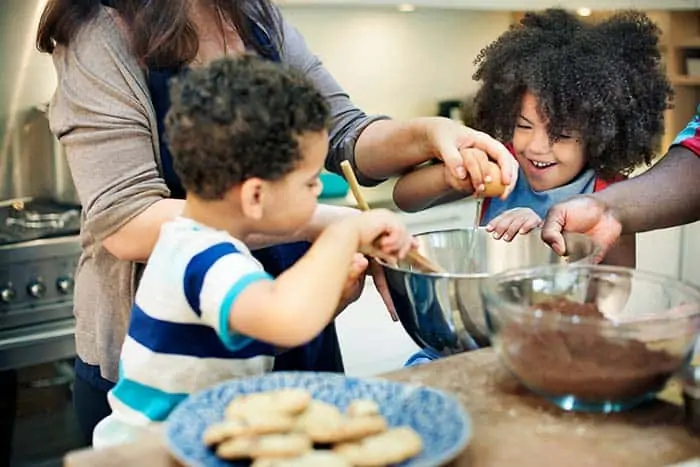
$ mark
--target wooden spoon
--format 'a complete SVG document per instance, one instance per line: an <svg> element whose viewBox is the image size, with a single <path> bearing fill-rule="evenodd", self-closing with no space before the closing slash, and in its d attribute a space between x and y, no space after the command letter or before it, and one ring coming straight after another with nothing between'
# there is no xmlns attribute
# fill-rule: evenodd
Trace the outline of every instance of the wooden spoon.
<svg viewBox="0 0 700 467"><path fill-rule="evenodd" d="M359 183L351 166L348 161L342 161L340 165L343 172L360 210L365 211L370 210L370 207L361 192ZM441 273L445 271L416 250L412 248L407 255L407 257L412 264L412 265L425 272L432 273Z"/></svg>

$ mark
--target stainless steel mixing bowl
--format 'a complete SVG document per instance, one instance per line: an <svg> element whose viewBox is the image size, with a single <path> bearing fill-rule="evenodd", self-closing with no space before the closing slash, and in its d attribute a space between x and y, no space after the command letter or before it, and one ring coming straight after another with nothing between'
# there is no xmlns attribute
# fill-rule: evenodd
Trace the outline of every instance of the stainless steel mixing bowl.
<svg viewBox="0 0 700 467"><path fill-rule="evenodd" d="M590 238L580 234L565 234L568 257L562 258L540 239L540 231L536 230L526 235L518 235L510 242L494 239L483 227L476 230L469 229L428 232L416 235L421 253L439 265L446 272L438 274L423 273L412 269L408 263L402 263L396 266L382 264L399 319L409 336L422 348L429 348L445 356L490 345L480 293L481 280L490 275L509 270L550 264L569 263L591 263L599 248Z"/></svg>

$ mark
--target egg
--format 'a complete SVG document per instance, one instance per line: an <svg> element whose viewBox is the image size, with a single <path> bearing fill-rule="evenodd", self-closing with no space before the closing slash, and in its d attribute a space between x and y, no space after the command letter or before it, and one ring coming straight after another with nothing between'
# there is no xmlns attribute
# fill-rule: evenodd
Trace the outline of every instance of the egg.
<svg viewBox="0 0 700 467"><path fill-rule="evenodd" d="M481 197L496 197L500 196L504 193L506 186L502 183L501 178L501 172L500 168L497 164L493 162L489 162L487 171L486 175L491 177L491 181L485 184L485 190L477 194Z"/></svg>

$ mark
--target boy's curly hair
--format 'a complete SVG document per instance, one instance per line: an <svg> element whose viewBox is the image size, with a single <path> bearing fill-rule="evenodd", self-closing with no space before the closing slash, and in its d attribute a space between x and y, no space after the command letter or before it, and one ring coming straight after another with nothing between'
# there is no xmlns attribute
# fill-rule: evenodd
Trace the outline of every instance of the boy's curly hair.
<svg viewBox="0 0 700 467"><path fill-rule="evenodd" d="M632 11L620 13L598 24L586 24L572 14L560 9L552 9L537 13L530 13L481 52L475 61L477 68L473 79L484 82L476 95L476 118L479 129L505 141L510 141L521 106L521 99L526 91L533 93L538 101L540 118L549 122L548 132L553 142L565 131L580 131L588 164L602 178L611 178L619 174L627 174L644 162L649 164L655 155L664 126L664 111L669 107L672 91L662 66L658 43L660 30L644 13Z"/></svg>
<svg viewBox="0 0 700 467"><path fill-rule="evenodd" d="M172 104L166 118L166 136L173 159L174 168L187 191L205 199L220 199L232 187L252 177L270 180L278 179L293 169L302 156L299 146L299 136L306 132L318 132L327 128L329 110L323 96L300 74L286 67L250 56L234 59L228 58L215 61L205 68L191 70L173 82L170 92Z"/></svg>

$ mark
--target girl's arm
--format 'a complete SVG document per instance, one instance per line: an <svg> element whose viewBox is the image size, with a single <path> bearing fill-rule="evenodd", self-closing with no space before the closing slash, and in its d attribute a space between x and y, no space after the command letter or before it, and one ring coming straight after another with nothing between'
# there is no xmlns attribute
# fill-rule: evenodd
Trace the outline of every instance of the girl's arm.
<svg viewBox="0 0 700 467"><path fill-rule="evenodd" d="M393 198L396 205L402 210L408 212L415 212L435 206L464 198L472 194L474 190L468 178L465 182L465 190L461 192L453 189L447 182L444 175L445 169L444 164L437 164L418 168L400 177L393 190Z"/></svg>

